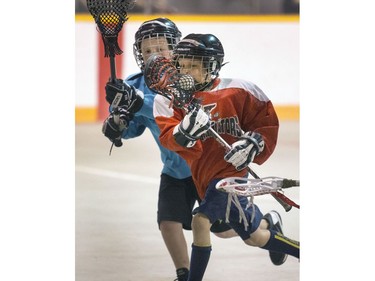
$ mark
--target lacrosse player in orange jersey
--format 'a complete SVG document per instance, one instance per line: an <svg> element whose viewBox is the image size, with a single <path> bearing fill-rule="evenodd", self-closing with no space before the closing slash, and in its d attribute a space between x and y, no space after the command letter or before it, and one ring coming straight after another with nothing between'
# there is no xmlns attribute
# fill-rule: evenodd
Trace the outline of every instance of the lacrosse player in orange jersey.
<svg viewBox="0 0 375 281"><path fill-rule="evenodd" d="M190 167L197 190L202 202L195 210L192 223L193 233L193 241L190 265L189 281L201 281L209 261L211 251L210 228L214 221L228 219L230 225L247 245L258 247L269 250L271 261L277 266L285 262L287 254L299 258L299 242L283 236L281 216L274 210L264 215L254 203L247 209L248 201L247 197L240 197L241 208L237 208L233 203L227 213L228 194L217 190L215 186L220 179L228 177L247 177L246 167L252 162L262 164L270 157L275 148L278 136L279 121L271 101L255 84L243 80L219 78L219 72L223 64L224 50L218 38L211 34L189 34L175 46L173 59L181 74L189 74L194 78L196 91L193 97L201 103L188 113L183 109L167 107L170 103L164 96L158 95L154 102L154 111L155 119L160 129L160 142L167 148L176 152L184 158ZM208 131L210 126L228 143L233 145L227 153Z"/></svg>
<svg viewBox="0 0 375 281"><path fill-rule="evenodd" d="M137 110L135 114L128 114L125 110L121 112L120 118L126 126L122 131L114 122L113 113L104 121L103 132L112 142L116 139L129 139L139 137L145 132L146 128L149 129L159 147L163 164L160 181L158 201L157 220L164 242L169 252L176 269L177 281L187 281L189 262L188 248L183 230L191 230L192 212L195 203L200 201L191 174L190 169L184 159L174 152L168 150L160 144L159 139L160 130L155 122L153 114L153 106L155 95L146 85L144 79L144 73L145 61L154 54L170 57L174 47L180 39L181 33L175 23L167 18L155 18L143 22L135 34L135 41L133 47L135 60L141 71L128 77L124 82L119 79L114 82L108 82L106 86L106 98L110 105L119 91L126 96L128 92L140 91L144 94L143 103L135 102ZM225 238L233 236L233 232L227 224L217 221L210 230L220 237Z"/></svg>

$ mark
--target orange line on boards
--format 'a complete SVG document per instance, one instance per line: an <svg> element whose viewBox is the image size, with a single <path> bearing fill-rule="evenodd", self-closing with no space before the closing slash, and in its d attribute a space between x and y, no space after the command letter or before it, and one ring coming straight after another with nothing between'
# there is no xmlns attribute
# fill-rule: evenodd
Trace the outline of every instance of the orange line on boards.
<svg viewBox="0 0 375 281"><path fill-rule="evenodd" d="M96 107L76 107L75 110L75 122L78 123L93 122L97 122L101 121L101 118L99 118L98 113L98 108ZM299 119L299 112L300 110L299 105L281 105L277 106L276 104L275 109L276 111L280 120L283 121L287 120L298 121Z"/></svg>

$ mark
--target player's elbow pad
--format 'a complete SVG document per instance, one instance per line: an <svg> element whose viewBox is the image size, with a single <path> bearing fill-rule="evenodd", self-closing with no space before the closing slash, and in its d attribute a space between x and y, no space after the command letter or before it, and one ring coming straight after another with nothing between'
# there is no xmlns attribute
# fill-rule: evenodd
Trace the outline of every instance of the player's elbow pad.
<svg viewBox="0 0 375 281"><path fill-rule="evenodd" d="M173 135L176 142L180 145L184 147L190 148L194 146L196 142L197 139L192 136L188 134L182 129L180 125L175 126L175 127L173 131Z"/></svg>

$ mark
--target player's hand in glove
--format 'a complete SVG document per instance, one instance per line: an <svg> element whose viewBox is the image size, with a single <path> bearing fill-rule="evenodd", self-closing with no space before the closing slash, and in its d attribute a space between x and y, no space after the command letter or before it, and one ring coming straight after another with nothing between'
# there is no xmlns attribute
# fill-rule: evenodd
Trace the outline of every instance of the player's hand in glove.
<svg viewBox="0 0 375 281"><path fill-rule="evenodd" d="M261 135L257 133L253 132L247 132L241 136L239 141L236 142L231 145L231 150L224 156L224 160L230 163L239 171L245 168L253 161L255 157L263 151L264 147L264 141Z"/></svg>
<svg viewBox="0 0 375 281"><path fill-rule="evenodd" d="M177 143L181 145L186 147L190 147L194 146L199 137L203 134L208 130L210 126L210 122L209 117L200 107L196 107L188 113L180 123L180 124L175 127L173 133L175 139Z"/></svg>
<svg viewBox="0 0 375 281"><path fill-rule="evenodd" d="M144 98L143 92L142 92L134 87L129 85L120 79L115 79L117 80L107 82L105 87L106 95L106 99L108 103L112 104L117 94L121 92L122 96L117 106L127 109L131 113L135 113L140 110L143 104Z"/></svg>
<svg viewBox="0 0 375 281"><path fill-rule="evenodd" d="M112 112L107 118L104 122L102 128L102 132L116 147L120 147L122 144L121 137L123 132L128 126L133 117L133 115L123 108L118 108Z"/></svg>

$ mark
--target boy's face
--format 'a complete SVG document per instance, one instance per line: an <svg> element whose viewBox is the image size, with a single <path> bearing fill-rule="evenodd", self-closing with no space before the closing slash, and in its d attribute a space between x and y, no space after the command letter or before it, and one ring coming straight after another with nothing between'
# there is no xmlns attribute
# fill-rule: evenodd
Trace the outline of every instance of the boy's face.
<svg viewBox="0 0 375 281"><path fill-rule="evenodd" d="M185 58L181 56L181 57L178 58L179 72L182 74L187 74L191 75L194 79L196 83L200 83L209 82L210 80L210 76L207 69L204 66L203 59L198 57L194 58Z"/></svg>
<svg viewBox="0 0 375 281"><path fill-rule="evenodd" d="M146 38L142 40L141 47L142 56L145 63L150 56L155 54L160 55L167 58L171 58L171 51L168 45L168 43L167 39L163 36L160 37Z"/></svg>

